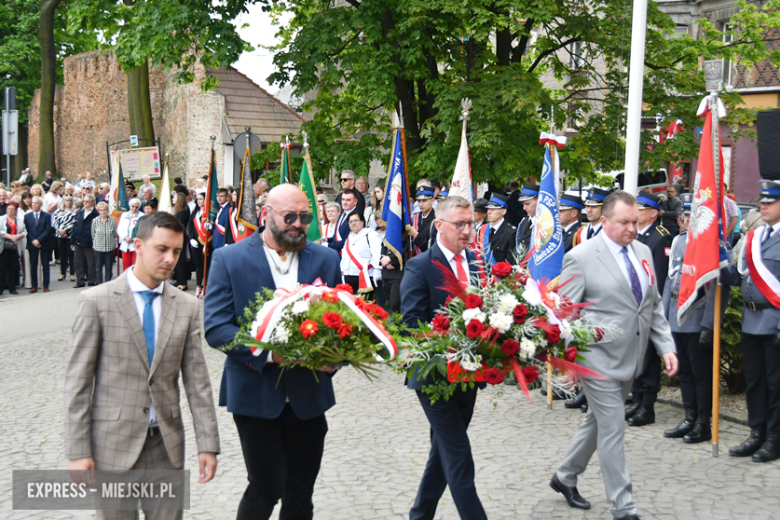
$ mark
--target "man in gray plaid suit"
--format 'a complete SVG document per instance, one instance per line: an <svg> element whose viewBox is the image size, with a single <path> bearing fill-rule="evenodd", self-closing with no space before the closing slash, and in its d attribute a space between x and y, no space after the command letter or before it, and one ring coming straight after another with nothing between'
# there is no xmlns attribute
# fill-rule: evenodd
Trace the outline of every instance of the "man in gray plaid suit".
<svg viewBox="0 0 780 520"><path fill-rule="evenodd" d="M65 438L70 470L175 470L184 468L184 431L180 407L179 373L180 372L194 422L201 484L212 480L216 469L219 441L216 416L207 366L202 352L198 305L196 299L165 283L170 277L182 248L183 232L181 223L172 215L160 211L142 219L135 238L136 264L117 279L83 292L80 297L78 313L72 329L72 341L65 381ZM98 511L98 518L138 518L138 511ZM146 518L182 518L181 511L146 511Z"/></svg>

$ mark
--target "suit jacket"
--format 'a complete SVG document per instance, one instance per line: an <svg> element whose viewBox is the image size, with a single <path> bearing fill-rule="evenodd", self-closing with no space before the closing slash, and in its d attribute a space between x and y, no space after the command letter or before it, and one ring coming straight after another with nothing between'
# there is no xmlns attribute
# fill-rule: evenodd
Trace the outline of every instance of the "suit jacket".
<svg viewBox="0 0 780 520"><path fill-rule="evenodd" d="M564 228L563 233L564 244L564 248L565 252L569 251L574 247L573 240L576 232L580 226L578 221L573 222L568 229Z"/></svg>
<svg viewBox="0 0 780 520"><path fill-rule="evenodd" d="M523 218L517 230L516 239L516 247L522 244L526 252L530 249L530 244L532 236L533 224L530 216L525 216L527 217Z"/></svg>
<svg viewBox="0 0 780 520"><path fill-rule="evenodd" d="M24 217L24 224L27 230L27 250L39 249L32 242L37 239L41 245L40 250L48 250L53 248L54 236L54 229L52 225L52 220L51 215L41 210L39 213L39 218L36 224L35 213L32 211L27 212Z"/></svg>
<svg viewBox="0 0 780 520"><path fill-rule="evenodd" d="M515 253L516 249L516 237L517 229L505 219L502 224L489 241L489 246L494 258L498 262L507 262L512 265L516 265L517 261ZM487 231L484 226L481 230L483 234ZM487 226L491 226L488 222Z"/></svg>
<svg viewBox="0 0 780 520"><path fill-rule="evenodd" d="M1 237L5 233L9 233L8 226L7 228L8 219L7 215L2 215L0 218L0 254L4 251L5 240ZM27 234L26 227L24 223L24 220L21 216L17 215L15 219L18 229L16 234ZM24 237L17 242L17 249L18 251L22 242L24 240Z"/></svg>
<svg viewBox="0 0 780 520"><path fill-rule="evenodd" d="M342 212L339 217L340 224L339 224L337 232L333 237L326 238L325 242L328 243L328 247L335 250L340 251L343 249L345 241L349 235L350 231L348 220L349 216L344 216L344 212ZM349 214L350 215L359 210L356 206ZM336 238L338 237L342 238L339 240Z"/></svg>
<svg viewBox="0 0 780 520"><path fill-rule="evenodd" d="M748 306L743 307L742 318L742 332L755 335L774 335L780 332L780 309L773 307L756 286L748 272L743 275L739 274L736 263L729 268L727 280L732 285L741 284L741 294L745 303L754 303L760 306L768 306L764 309L753 311ZM780 277L780 233L774 233L761 245L761 256L766 267L775 277ZM743 247L739 254L744 257L746 253L746 247ZM761 227L756 229L756 233L763 233L765 229ZM747 270L747 263L743 257L742 263Z"/></svg>
<svg viewBox="0 0 780 520"><path fill-rule="evenodd" d="M426 218L420 211L417 217L413 214L412 218L419 218L418 229L418 233L417 237L413 239L413 246L420 249L421 253L427 251L431 245L435 243L436 231L434 224L435 218L435 210L432 209Z"/></svg>
<svg viewBox="0 0 780 520"><path fill-rule="evenodd" d="M65 379L65 428L66 456L69 460L93 456L97 469L127 470L137 461L147 436L149 407L150 402L154 404L164 445L173 465L178 468L183 467L185 434L181 415L179 379L180 374L193 419L198 452L219 452L219 437L208 369L201 348L199 308L196 299L170 286L165 287L162 296L162 307L153 361L150 368L144 333L126 274L122 274L119 278L83 292L79 298L77 316L72 329L72 339Z"/></svg>
<svg viewBox="0 0 780 520"><path fill-rule="evenodd" d="M229 226L229 217L232 206L230 203L226 203L218 213L218 214L212 236L212 245L215 250L224 246L225 244L225 235Z"/></svg>
<svg viewBox="0 0 780 520"><path fill-rule="evenodd" d="M658 289L659 293L663 294L664 287L668 272L670 254L673 238L668 230L656 220L649 228L645 234L638 234L636 239L651 248L656 276L658 280Z"/></svg>
<svg viewBox="0 0 780 520"><path fill-rule="evenodd" d="M596 324L603 323L621 328L623 334L614 337L608 333L600 342L588 345L589 352L582 353L584 359L581 364L614 381L630 381L641 373L646 349L650 339L660 355L676 351L669 326L665 317L661 297L657 289L657 276L648 281L648 288L639 306L636 301L629 284L600 234L565 254L560 280L571 280L559 291L576 303L589 303L582 315L590 315ZM636 241L630 244L640 261L646 261L652 265L652 255L648 247Z"/></svg>
<svg viewBox="0 0 780 520"><path fill-rule="evenodd" d="M408 260L405 266L404 273L400 288L401 296L401 312L405 324L413 328L418 328L418 322L429 323L433 320L436 311L444 305L449 293L439 288L442 284L442 273L433 262L439 262L452 271L450 265L438 244L434 243L429 250ZM436 376L431 374L425 379L418 379L416 371L407 381L407 388L421 390L423 385L431 383ZM471 250L465 250L469 264L470 277L473 278L479 274L476 265L476 256ZM486 385L482 382L478 385L482 388Z"/></svg>
<svg viewBox="0 0 780 520"><path fill-rule="evenodd" d="M219 406L227 406L229 413L272 419L280 416L287 398L297 417L304 420L319 416L335 404L331 378L324 371L318 375L319 383L310 369L294 368L286 370L280 379L280 366L274 363L266 363L267 355L254 356L248 347L238 346L227 351L220 391ZM227 248L215 249L209 273L207 294L204 306L205 337L210 346L218 348L232 341L239 329L238 320L243 316L245 308L263 288L276 288L259 232ZM308 241L306 247L299 254L298 283L311 284L319 278L330 288L341 282L340 257L336 252Z"/></svg>

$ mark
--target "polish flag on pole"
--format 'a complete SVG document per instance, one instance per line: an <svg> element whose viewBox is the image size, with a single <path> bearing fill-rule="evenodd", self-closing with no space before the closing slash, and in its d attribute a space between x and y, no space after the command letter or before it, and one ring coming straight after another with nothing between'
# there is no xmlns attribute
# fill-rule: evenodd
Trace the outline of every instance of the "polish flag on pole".
<svg viewBox="0 0 780 520"><path fill-rule="evenodd" d="M449 196L460 196L465 198L470 201L474 201L474 195L472 189L472 179L468 146L466 133L467 123L469 119L469 111L471 107L471 100L464 98L461 103L463 108L462 117L463 125L462 129L461 144L455 169L449 192Z"/></svg>

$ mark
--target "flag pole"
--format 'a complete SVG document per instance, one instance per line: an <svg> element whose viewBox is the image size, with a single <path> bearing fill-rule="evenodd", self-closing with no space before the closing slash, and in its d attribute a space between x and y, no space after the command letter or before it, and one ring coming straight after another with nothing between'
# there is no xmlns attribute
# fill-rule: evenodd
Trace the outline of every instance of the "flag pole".
<svg viewBox="0 0 780 520"><path fill-rule="evenodd" d="M409 183L409 173L407 159L407 155L405 133L405 127L403 119L403 111L401 102L399 99L398 126L393 129L397 129L400 135L401 141L402 156L403 160L405 174L404 179L407 197L406 198L406 208L404 208L410 220L410 227L412 221L411 198L417 195L410 192ZM409 254L409 258L412 258L415 254L413 244L410 243ZM384 190L388 190L390 186L386 185ZM401 222L403 226L403 217L402 215ZM409 237L406 239L412 241Z"/></svg>
<svg viewBox="0 0 780 520"><path fill-rule="evenodd" d="M204 212L208 223L208 213L211 211L210 204L207 209L207 204L211 202L209 198L211 191L212 176L214 157L214 147L216 136L210 136L211 142L211 149L209 171L209 180L207 184L206 199L204 203ZM204 245L204 265L202 285L202 297L205 297L206 291L206 286L208 270L208 256L209 246L211 242L209 236L212 230L206 229L206 242ZM205 211L206 209L210 211Z"/></svg>
<svg viewBox="0 0 780 520"><path fill-rule="evenodd" d="M716 281L713 329L713 377L712 428L712 457L716 459L719 455L719 404L720 382L720 357L721 335L721 289L720 272ZM717 91L712 92L710 109L712 113L712 141L714 173L716 182L716 192L719 209L718 213L719 217L718 224L721 234L723 224L721 183L720 168L719 118L718 107L718 96Z"/></svg>
<svg viewBox="0 0 780 520"><path fill-rule="evenodd" d="M547 365L547 370L548 374L547 383L547 404L548 410L553 410L553 392L552 387L553 367L548 358ZM555 155L553 149L553 145L548 142L545 145L549 150L552 169L555 171ZM553 135L554 127L554 105L553 107L553 114L551 117L550 130L550 134Z"/></svg>

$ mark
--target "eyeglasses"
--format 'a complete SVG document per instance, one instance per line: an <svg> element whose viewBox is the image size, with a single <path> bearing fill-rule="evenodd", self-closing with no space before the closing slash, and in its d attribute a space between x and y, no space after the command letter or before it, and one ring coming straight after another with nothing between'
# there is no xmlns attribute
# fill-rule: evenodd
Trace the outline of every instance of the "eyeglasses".
<svg viewBox="0 0 780 520"><path fill-rule="evenodd" d="M341 178L340 180L341 182L345 182L350 181L355 179L347 178Z"/></svg>
<svg viewBox="0 0 780 520"><path fill-rule="evenodd" d="M361 223L362 221L358 219L354 220L349 220L348 223L349 225Z"/></svg>
<svg viewBox="0 0 780 520"><path fill-rule="evenodd" d="M294 224L299 219L302 225L307 225L311 223L314 217L311 213L299 213L293 212L285 213L281 213L277 211L272 207L268 206L270 210L280 214L283 218L285 224L290 225Z"/></svg>
<svg viewBox="0 0 780 520"><path fill-rule="evenodd" d="M438 219L444 222L446 222L454 225L458 230L462 230L467 226L473 229L476 225L476 222L472 220L473 221L462 221L454 222L441 219Z"/></svg>

